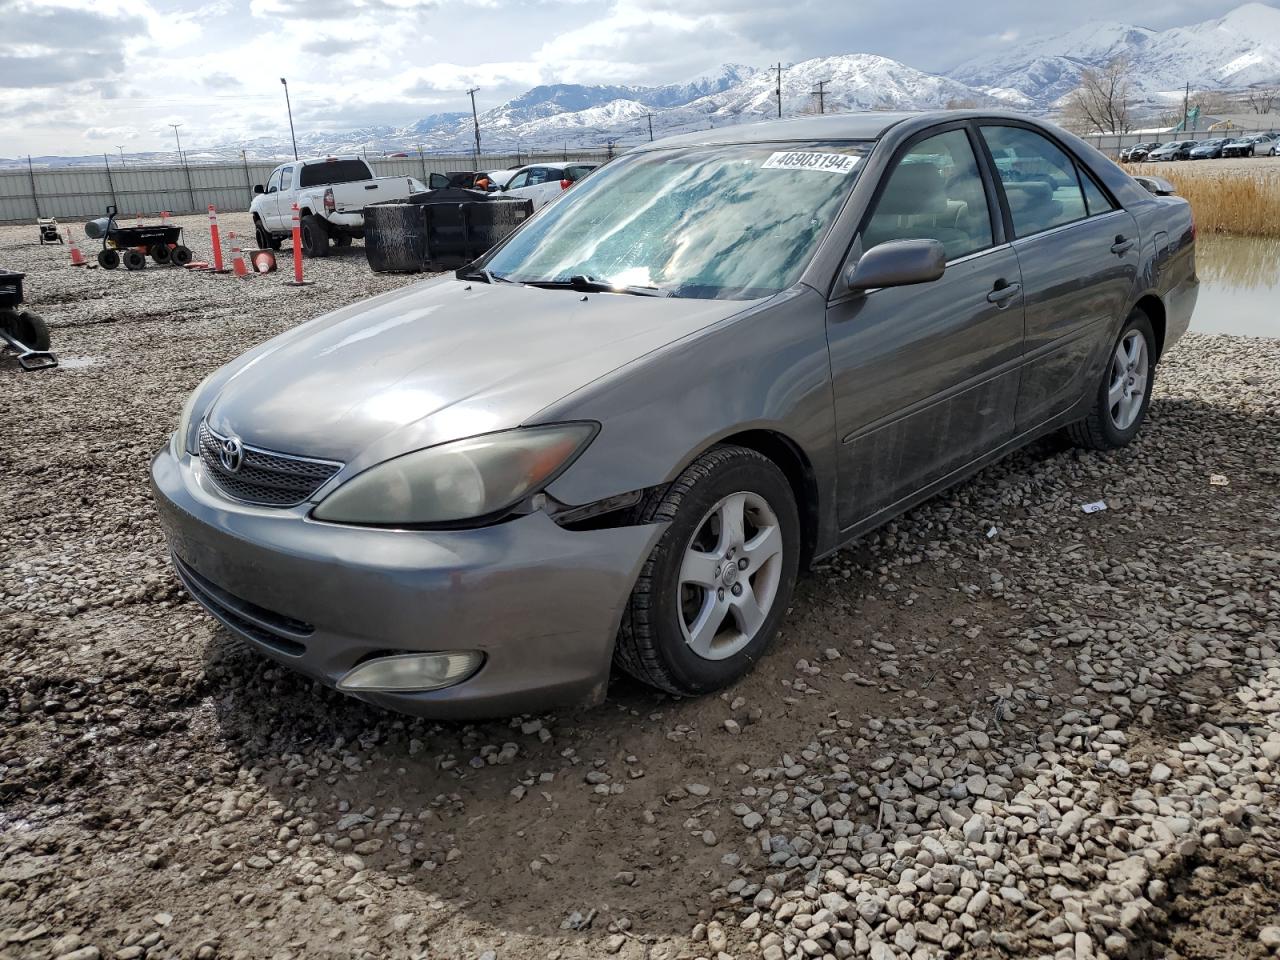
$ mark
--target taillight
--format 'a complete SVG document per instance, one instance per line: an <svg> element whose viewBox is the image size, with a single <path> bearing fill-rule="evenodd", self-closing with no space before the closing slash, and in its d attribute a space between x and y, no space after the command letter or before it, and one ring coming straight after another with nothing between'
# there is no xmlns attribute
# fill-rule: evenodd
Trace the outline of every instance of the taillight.
<svg viewBox="0 0 1280 960"><path fill-rule="evenodd" d="M573 181L566 178L561 180L560 183L562 190L567 189L572 185Z"/></svg>
<svg viewBox="0 0 1280 960"><path fill-rule="evenodd" d="M334 212L336 208L335 200L332 188L326 188L323 198L323 205L325 210L330 213Z"/></svg>

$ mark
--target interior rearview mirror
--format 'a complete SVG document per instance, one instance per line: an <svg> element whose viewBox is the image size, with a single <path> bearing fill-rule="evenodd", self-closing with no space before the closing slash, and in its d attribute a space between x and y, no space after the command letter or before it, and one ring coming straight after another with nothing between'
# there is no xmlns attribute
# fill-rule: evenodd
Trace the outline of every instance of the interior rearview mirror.
<svg viewBox="0 0 1280 960"><path fill-rule="evenodd" d="M940 241L929 239L889 240L873 247L847 268L844 279L846 287L852 291L917 284L934 281L943 275L946 263L945 247Z"/></svg>
<svg viewBox="0 0 1280 960"><path fill-rule="evenodd" d="M265 189L262 184L258 184L253 187L253 191L254 195L259 195L264 193Z"/></svg>

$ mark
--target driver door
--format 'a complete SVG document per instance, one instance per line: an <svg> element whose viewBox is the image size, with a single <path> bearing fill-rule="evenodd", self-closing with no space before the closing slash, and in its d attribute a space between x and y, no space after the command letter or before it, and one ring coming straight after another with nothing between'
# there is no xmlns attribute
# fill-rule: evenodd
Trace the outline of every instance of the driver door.
<svg viewBox="0 0 1280 960"><path fill-rule="evenodd" d="M279 217L279 190L281 179L281 168L277 168L271 175L266 186L266 193L262 210L262 217L264 224L268 231L280 232L281 228Z"/></svg>
<svg viewBox="0 0 1280 960"><path fill-rule="evenodd" d="M948 263L942 277L929 283L848 293L837 283L837 296L828 304L827 321L838 443L838 519L843 531L875 525L884 516L897 512L1013 437L1023 341L1023 302L1018 259L1006 240L990 173L981 163L969 125L959 122L923 132L902 149L884 177L844 269L876 244L898 239L937 239L945 245Z"/></svg>

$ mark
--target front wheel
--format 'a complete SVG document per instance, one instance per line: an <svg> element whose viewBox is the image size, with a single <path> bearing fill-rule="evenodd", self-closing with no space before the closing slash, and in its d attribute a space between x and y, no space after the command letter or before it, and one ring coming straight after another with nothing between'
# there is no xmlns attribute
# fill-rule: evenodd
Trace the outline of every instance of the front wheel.
<svg viewBox="0 0 1280 960"><path fill-rule="evenodd" d="M745 674L770 646L790 601L798 569L800 538L797 504L788 479L772 461L756 451L736 446L716 447L693 462L675 482L649 498L640 508L643 523L667 523L667 528L643 566L625 612L615 650L615 663L638 680L677 695L695 695L717 690Z"/></svg>
<svg viewBox="0 0 1280 960"><path fill-rule="evenodd" d="M1123 330L1113 349L1110 362L1100 382L1093 406L1088 416L1067 428L1068 437L1076 445L1085 449L1100 450L1117 449L1130 443L1139 431L1148 411L1155 374L1155 339L1150 321L1142 310L1134 310L1124 325Z"/></svg>
<svg viewBox="0 0 1280 960"><path fill-rule="evenodd" d="M118 251L111 249L102 249L97 256L97 260L100 267L107 270L114 270L119 266L120 258Z"/></svg>

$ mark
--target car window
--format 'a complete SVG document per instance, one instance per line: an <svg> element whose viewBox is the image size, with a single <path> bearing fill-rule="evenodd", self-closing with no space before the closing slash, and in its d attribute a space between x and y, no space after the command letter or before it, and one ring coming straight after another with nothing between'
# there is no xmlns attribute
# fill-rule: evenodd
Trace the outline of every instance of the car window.
<svg viewBox="0 0 1280 960"><path fill-rule="evenodd" d="M507 189L513 189L526 186L529 182L529 171L521 171L509 180L507 184Z"/></svg>
<svg viewBox="0 0 1280 960"><path fill-rule="evenodd" d="M963 130L954 130L921 141L908 149L890 175L863 232L864 250L892 239L936 239L944 244L948 259L954 259L991 246L993 242L992 226L983 183L968 137Z"/></svg>
<svg viewBox="0 0 1280 960"><path fill-rule="evenodd" d="M636 151L601 167L511 236L483 264L497 277L518 282L566 283L580 275L622 287L653 287L673 297L746 300L771 296L796 284L848 198L872 145L864 141L796 141L787 143L698 145Z"/></svg>
<svg viewBox="0 0 1280 960"><path fill-rule="evenodd" d="M549 172L547 168L535 168L528 171L528 185L538 185L547 182Z"/></svg>
<svg viewBox="0 0 1280 960"><path fill-rule="evenodd" d="M572 182L576 182L586 176L589 172L595 168L594 165L572 165L565 168L565 178Z"/></svg>
<svg viewBox="0 0 1280 960"><path fill-rule="evenodd" d="M281 174L281 170L275 170L272 174L268 182L266 193L271 193L278 192Z"/></svg>
<svg viewBox="0 0 1280 960"><path fill-rule="evenodd" d="M300 188L356 182L372 178L372 172L368 165L361 159L334 160L308 164L299 169L298 180Z"/></svg>
<svg viewBox="0 0 1280 960"><path fill-rule="evenodd" d="M1012 161L997 159L996 166L1008 203L1016 234L1026 236L1087 217L1087 209L1074 161L1062 150L1043 136L1025 128L983 125L981 129L983 136L994 150L1011 151L1015 157Z"/></svg>
<svg viewBox="0 0 1280 960"><path fill-rule="evenodd" d="M1095 216L1113 210L1115 206L1096 183L1084 170L1080 168L1079 175L1087 205L1088 215Z"/></svg>
<svg viewBox="0 0 1280 960"><path fill-rule="evenodd" d="M291 189L293 169L292 167L284 167L281 172L282 179L281 184L281 190L287 190Z"/></svg>

